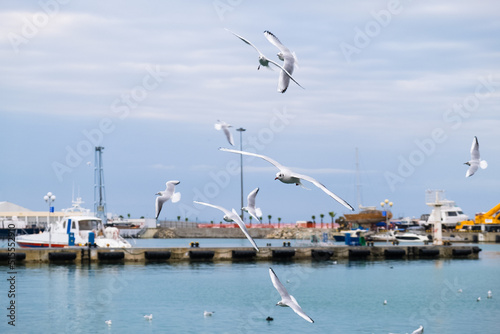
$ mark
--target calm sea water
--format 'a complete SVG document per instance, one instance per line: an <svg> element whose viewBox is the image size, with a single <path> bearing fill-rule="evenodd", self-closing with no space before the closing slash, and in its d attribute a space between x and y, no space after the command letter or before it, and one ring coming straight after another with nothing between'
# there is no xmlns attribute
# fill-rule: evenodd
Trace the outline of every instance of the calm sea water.
<svg viewBox="0 0 500 334"><path fill-rule="evenodd" d="M1 333L276 333L409 333L424 324L425 333L498 333L500 325L500 244L481 244L480 260L422 260L311 262L220 262L212 263L81 265L26 264L16 267L15 283L16 327L8 325L9 288L7 266L1 267L2 277L0 285L2 310ZM270 265L315 323L311 324L299 317L291 309L274 306L280 297L272 285L268 271ZM137 246L144 247L151 243L156 247L190 244L188 239L172 240L139 240ZM218 246L246 244L244 239L217 239ZM214 240L202 239L200 245L213 246ZM204 310L215 311L212 317L203 317ZM153 321L148 321L142 317L146 314L153 314ZM487 299L487 290L492 290L493 298ZM264 246L270 240L261 240L258 244ZM269 315L275 319L271 323L265 320ZM105 325L105 320L112 320L112 326Z"/></svg>

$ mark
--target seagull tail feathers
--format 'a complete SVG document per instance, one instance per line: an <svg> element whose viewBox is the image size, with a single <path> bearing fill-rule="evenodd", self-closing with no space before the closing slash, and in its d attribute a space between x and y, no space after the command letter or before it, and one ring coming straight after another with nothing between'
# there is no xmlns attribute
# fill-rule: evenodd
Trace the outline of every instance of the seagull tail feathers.
<svg viewBox="0 0 500 334"><path fill-rule="evenodd" d="M488 167L488 163L484 160L482 160L481 162L480 160L480 165L481 169L486 169Z"/></svg>

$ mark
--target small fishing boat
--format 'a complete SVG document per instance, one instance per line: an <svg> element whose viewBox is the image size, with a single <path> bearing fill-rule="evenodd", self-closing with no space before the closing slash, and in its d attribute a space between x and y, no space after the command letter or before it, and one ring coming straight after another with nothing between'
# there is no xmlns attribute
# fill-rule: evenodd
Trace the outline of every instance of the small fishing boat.
<svg viewBox="0 0 500 334"><path fill-rule="evenodd" d="M42 233L29 235L17 236L16 241L20 247L55 247L60 248L74 246L83 246L87 245L105 248L105 247L114 248L128 248L132 247L130 243L120 236L119 229L115 227L107 227L104 229L101 219L91 216L69 216L53 224L46 230Z"/></svg>

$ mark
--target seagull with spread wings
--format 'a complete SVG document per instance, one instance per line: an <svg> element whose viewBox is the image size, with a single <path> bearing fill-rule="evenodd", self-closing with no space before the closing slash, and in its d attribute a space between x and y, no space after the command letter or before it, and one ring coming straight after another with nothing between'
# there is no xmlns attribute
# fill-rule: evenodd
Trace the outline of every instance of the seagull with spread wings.
<svg viewBox="0 0 500 334"><path fill-rule="evenodd" d="M281 70L278 83L278 92L283 93L287 90L290 81L290 77L294 70L298 62L295 53L291 52L287 47L283 45L277 37L269 31L264 31L264 34L270 43L277 47L280 51L277 55L280 60L284 61L283 66L286 72Z"/></svg>
<svg viewBox="0 0 500 334"><path fill-rule="evenodd" d="M269 63L271 63L281 69L284 76L286 74L289 79L287 79L288 83L290 79L295 82L298 86L304 89L292 76L287 69L282 66L276 62L268 58L256 47L249 41L243 37L227 29L225 29L234 35L247 44L253 47L259 54L259 64L258 68L259 70L261 66L271 69L269 65ZM286 89L285 87L285 90L281 91L283 94ZM280 76L280 81L281 79L281 74Z"/></svg>
<svg viewBox="0 0 500 334"><path fill-rule="evenodd" d="M312 183L338 202L350 210L354 212L354 208L351 205L341 198L329 190L322 184L320 182L309 176L293 172L288 168L282 165L276 161L266 156L254 153L230 149L223 148L219 148L219 150L227 152L258 157L270 163L280 170L276 175L275 180L279 180L284 183L290 184L294 184L303 186L300 180L305 180Z"/></svg>
<svg viewBox="0 0 500 334"><path fill-rule="evenodd" d="M232 134L229 130L230 126L231 127L233 126L223 121L218 120L215 124L214 126L216 130L222 130L224 133L228 141L231 146L234 146L234 142Z"/></svg>
<svg viewBox="0 0 500 334"><path fill-rule="evenodd" d="M480 157L479 146L477 137L475 136L473 140L470 152L471 156L471 160L463 164L465 164L469 166L469 167L466 173L466 177L469 177L473 175L478 169L480 166L482 170L483 169L487 168L488 164L485 160L481 160Z"/></svg>
<svg viewBox="0 0 500 334"><path fill-rule="evenodd" d="M291 295L288 292L275 273L272 268L269 268L269 272L272 282L274 286L281 296L281 300L275 305L283 307L289 307L297 314L304 319L311 323L314 323L314 320L309 317L302 309L299 305L295 298Z"/></svg>
<svg viewBox="0 0 500 334"><path fill-rule="evenodd" d="M181 196L180 192L175 193L175 186L179 184L181 182L179 181L173 180L175 181L170 181L166 182L166 190L164 191L160 191L155 195L159 195L156 199L156 203L155 207L156 211L156 218L157 220L159 216L162 209L163 204L169 200L171 200L173 204L174 203L178 202L180 200Z"/></svg>
<svg viewBox="0 0 500 334"><path fill-rule="evenodd" d="M259 217L262 217L262 212L260 208L256 208L256 197L259 190L259 188L257 188L250 192L247 198L247 206L242 208L243 210L247 212L254 218L259 222L260 221Z"/></svg>
<svg viewBox="0 0 500 334"><path fill-rule="evenodd" d="M259 250L255 242L248 232L248 231L244 223L241 218L235 210L233 207L232 212L220 206L215 205L203 202L194 201L194 203L214 208L219 210L223 212L224 214L223 220L227 222L235 222L240 228L252 245L256 250L256 251L260 251Z"/></svg>

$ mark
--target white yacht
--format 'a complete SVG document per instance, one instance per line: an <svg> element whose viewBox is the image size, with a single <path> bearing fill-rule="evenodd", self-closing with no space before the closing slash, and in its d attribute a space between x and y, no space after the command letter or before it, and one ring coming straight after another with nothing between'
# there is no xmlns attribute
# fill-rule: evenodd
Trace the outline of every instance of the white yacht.
<svg viewBox="0 0 500 334"><path fill-rule="evenodd" d="M74 246L84 246L89 245L104 248L104 247L115 248L128 248L132 247L130 243L121 237L119 233L119 229L115 227L109 227L103 228L101 219L91 216L70 216L53 224L46 230L43 233L19 236L16 241L20 247L38 248L43 247L55 247L60 248Z"/></svg>

